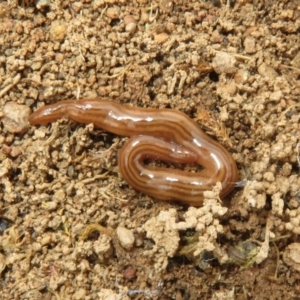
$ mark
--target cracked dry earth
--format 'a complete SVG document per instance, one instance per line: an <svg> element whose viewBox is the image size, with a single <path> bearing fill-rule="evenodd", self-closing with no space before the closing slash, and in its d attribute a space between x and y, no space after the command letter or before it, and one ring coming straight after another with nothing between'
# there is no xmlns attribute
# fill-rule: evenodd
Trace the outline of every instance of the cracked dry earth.
<svg viewBox="0 0 300 300"><path fill-rule="evenodd" d="M0 243L0 299L224 299L299 299L300 260L300 101L300 1L217 0L213 1L147 0L64 0L9 0L0 2ZM118 154L126 139L95 128L93 124L83 125L64 119L42 126L29 126L28 115L41 106L67 99L94 98L103 98L138 107L167 108L180 110L196 121L203 130L226 147L237 163L240 183L221 203L218 198L219 187L205 194L204 205L198 209L177 203L160 201L133 190L120 176L117 164Z"/></svg>

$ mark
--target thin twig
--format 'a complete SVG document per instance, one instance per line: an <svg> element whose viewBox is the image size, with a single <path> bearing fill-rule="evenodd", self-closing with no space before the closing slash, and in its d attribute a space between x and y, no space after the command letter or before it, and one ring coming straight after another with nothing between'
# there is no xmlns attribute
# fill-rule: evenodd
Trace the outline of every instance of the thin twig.
<svg viewBox="0 0 300 300"><path fill-rule="evenodd" d="M7 92L19 82L21 78L21 76L22 75L18 74L13 78L13 82L5 87L1 92L0 90L0 98L4 96Z"/></svg>
<svg viewBox="0 0 300 300"><path fill-rule="evenodd" d="M296 71L296 72L300 73L300 69L295 67L285 65L281 64L280 66L284 68L290 69Z"/></svg>

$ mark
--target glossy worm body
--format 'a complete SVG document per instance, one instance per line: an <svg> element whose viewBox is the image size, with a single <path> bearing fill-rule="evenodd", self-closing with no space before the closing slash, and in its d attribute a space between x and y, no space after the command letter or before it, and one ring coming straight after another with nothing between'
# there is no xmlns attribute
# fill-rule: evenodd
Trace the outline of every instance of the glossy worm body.
<svg viewBox="0 0 300 300"><path fill-rule="evenodd" d="M131 186L140 191L161 200L175 200L195 206L201 206L203 202L203 192L211 189L218 182L222 182L222 190L219 197L227 195L233 188L238 178L237 169L235 162L227 150L221 145L206 135L193 120L180 111L169 109L154 109L133 107L95 98L97 99L69 100L60 102L40 108L29 116L30 124L45 124L66 117L78 122L86 124L93 123L95 126L118 135L131 137L120 151L118 159L119 168L122 176ZM196 173L170 168L155 167L145 164L145 159L150 159L173 163L199 164L203 169Z"/></svg>

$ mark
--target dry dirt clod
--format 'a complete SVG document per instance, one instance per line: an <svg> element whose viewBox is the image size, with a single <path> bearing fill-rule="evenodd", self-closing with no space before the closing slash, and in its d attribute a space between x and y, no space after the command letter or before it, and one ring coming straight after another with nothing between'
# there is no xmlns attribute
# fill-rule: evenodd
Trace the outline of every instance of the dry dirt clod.
<svg viewBox="0 0 300 300"><path fill-rule="evenodd" d="M293 243L289 245L288 245L285 250L283 254L283 259L286 264L296 270L300 272L300 243Z"/></svg>
<svg viewBox="0 0 300 300"><path fill-rule="evenodd" d="M234 73L236 69L235 67L236 61L235 57L228 53L222 52L217 52L212 62L212 66L214 69L216 73L220 74L224 73L226 74L230 74Z"/></svg>
<svg viewBox="0 0 300 300"><path fill-rule="evenodd" d="M123 20L125 25L125 29L127 32L132 33L136 30L137 24L136 20L135 19L132 15L128 15L124 16Z"/></svg>
<svg viewBox="0 0 300 300"><path fill-rule="evenodd" d="M120 15L120 8L117 6L113 6L115 7L108 7L106 11L106 14L109 18L114 19L118 19Z"/></svg>
<svg viewBox="0 0 300 300"><path fill-rule="evenodd" d="M67 24L63 21L56 21L56 20L51 24L50 31L50 37L52 41L63 41L66 35L67 31Z"/></svg>

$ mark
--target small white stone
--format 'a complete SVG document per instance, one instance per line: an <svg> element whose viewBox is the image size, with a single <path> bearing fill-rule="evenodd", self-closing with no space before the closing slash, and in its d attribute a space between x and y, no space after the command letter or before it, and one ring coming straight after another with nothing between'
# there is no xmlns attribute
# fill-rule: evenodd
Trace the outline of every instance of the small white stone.
<svg viewBox="0 0 300 300"><path fill-rule="evenodd" d="M124 227L121 227L121 226L117 228L116 232L119 240L122 247L128 250L130 250L133 246L135 240L134 235L131 230L129 230Z"/></svg>

